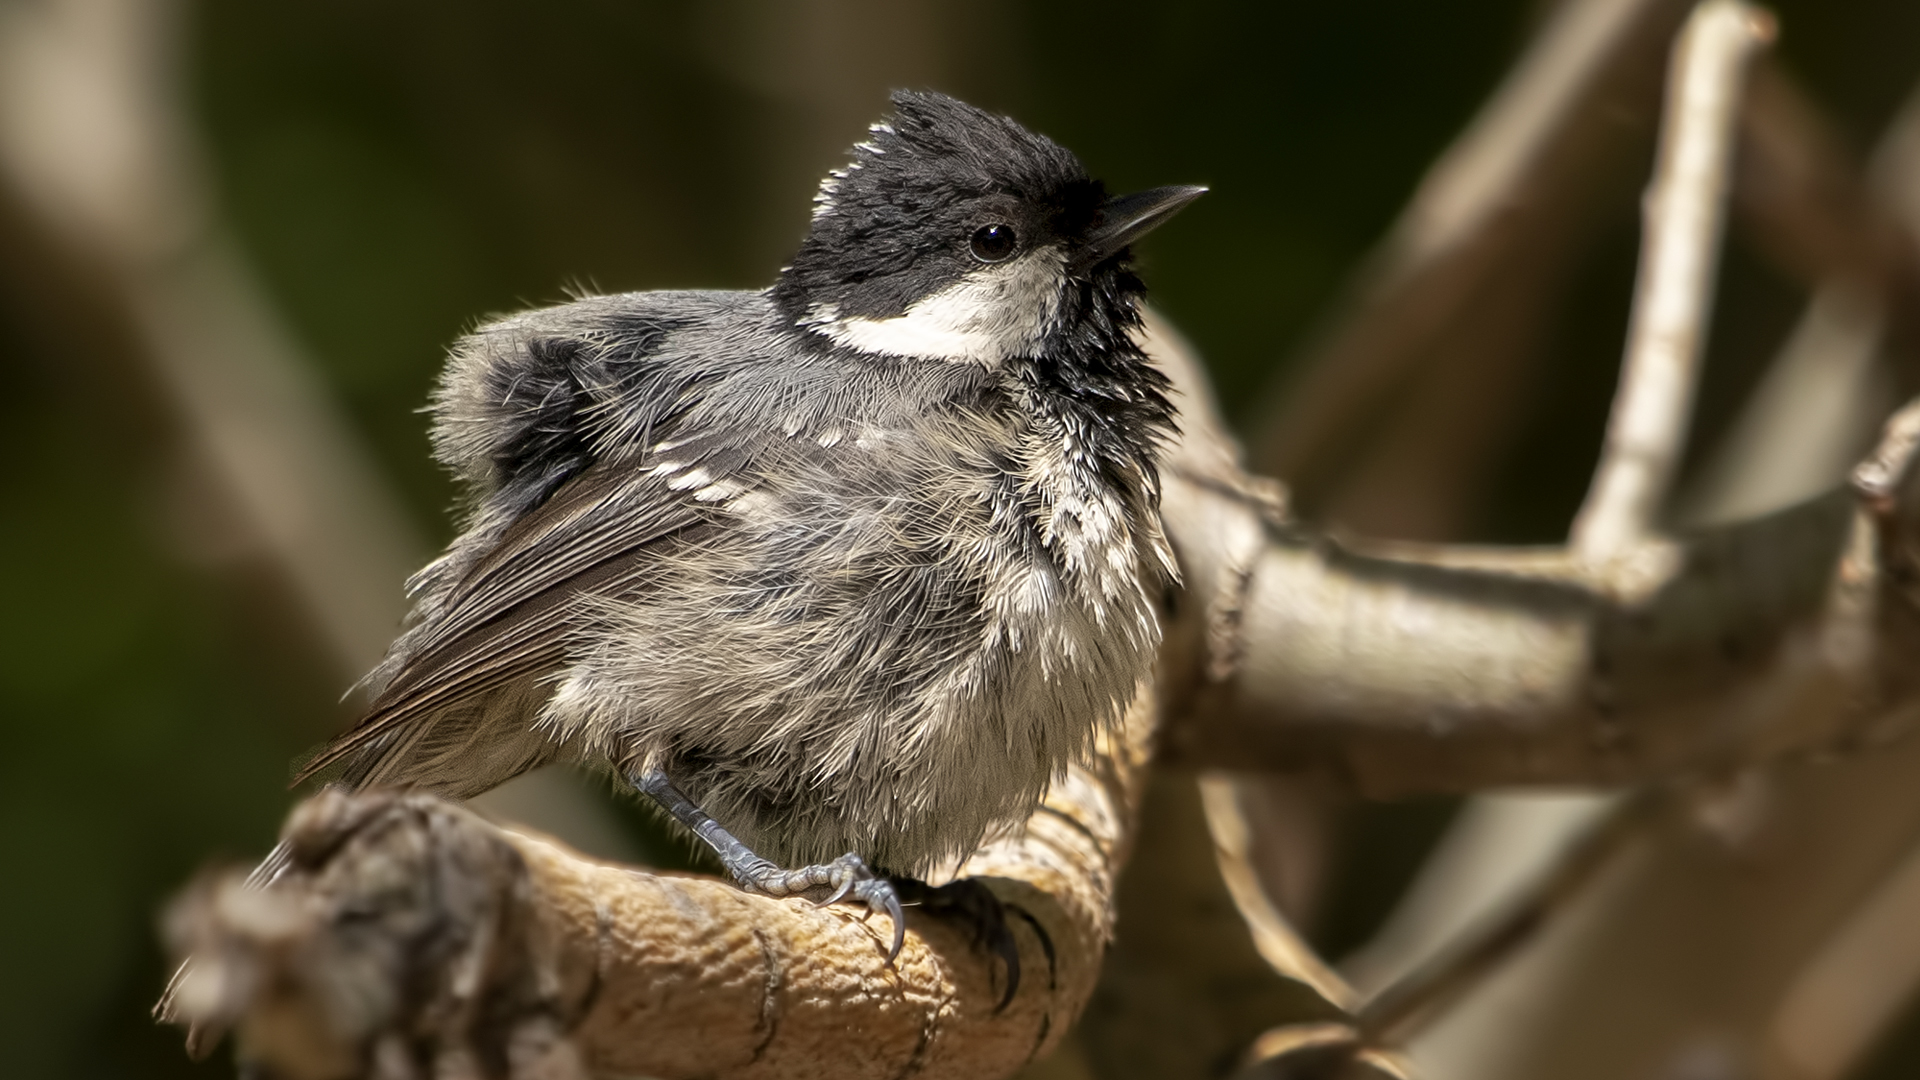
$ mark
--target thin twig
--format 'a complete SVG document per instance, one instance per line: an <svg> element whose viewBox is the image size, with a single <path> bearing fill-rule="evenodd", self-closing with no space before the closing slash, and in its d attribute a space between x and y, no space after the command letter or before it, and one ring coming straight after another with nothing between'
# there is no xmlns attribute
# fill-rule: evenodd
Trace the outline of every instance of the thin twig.
<svg viewBox="0 0 1920 1080"><path fill-rule="evenodd" d="M1680 0L1572 0L1558 6L1492 99L1432 168L1361 276L1360 284L1304 358L1261 424L1265 431L1252 456L1256 471L1280 477L1310 495L1329 480L1337 458L1364 421L1430 352L1425 346L1479 296L1483 283L1579 198L1595 162L1619 130L1612 97L1625 75L1636 76L1639 59L1670 36L1686 10Z"/></svg>
<svg viewBox="0 0 1920 1080"><path fill-rule="evenodd" d="M1697 6L1674 49L1658 162L1645 204L1645 234L1622 376L1593 485L1573 525L1571 542L1576 554L1593 561L1616 556L1650 533L1683 449L1709 316L1728 186L1729 168L1747 61L1774 33L1770 16L1737 0L1708 0Z"/></svg>
<svg viewBox="0 0 1920 1080"><path fill-rule="evenodd" d="M1914 235L1897 210L1902 192L1882 190L1848 148L1836 125L1779 64L1764 58L1755 63L1740 120L1740 149L1731 193L1732 207L1761 254L1809 288L1844 283L1894 307L1914 307L1920 295ZM1875 156L1877 172L1901 145L1900 132L1914 122L1911 105L1887 127ZM1901 315L1907 336L1920 338L1920 313Z"/></svg>
<svg viewBox="0 0 1920 1080"><path fill-rule="evenodd" d="M1661 789L1646 789L1611 809L1574 842L1567 846L1543 875L1498 911L1455 939L1441 952L1382 989L1358 1010L1358 1027L1367 1044L1400 1046L1454 1002L1480 984L1486 974L1525 945L1558 911L1584 894L1586 888L1668 800Z"/></svg>
<svg viewBox="0 0 1920 1080"><path fill-rule="evenodd" d="M1252 862L1250 828L1239 806L1231 778L1213 774L1200 780L1201 794L1220 872L1230 895L1247 924L1256 949L1271 967L1285 976L1307 985L1330 1003L1350 1012L1359 999L1353 988L1304 941L1266 895Z"/></svg>
<svg viewBox="0 0 1920 1080"><path fill-rule="evenodd" d="M183 447L182 461L218 513L194 530L217 538L219 562L276 580L274 622L308 629L338 686L358 680L380 657L406 610L402 584L429 549L398 496L265 291L223 222L186 101L179 45L187 31L183 5L145 0L58 0L33 5L0 5L0 220L15 225L0 245L0 280L29 298L18 307L58 349L59 359L124 364L89 381L135 399ZM572 842L608 852L606 813L582 788L548 772L516 780L515 789L542 808L541 822ZM113 326L107 350L72 350L71 343L82 323Z"/></svg>
<svg viewBox="0 0 1920 1080"><path fill-rule="evenodd" d="M130 327L135 362L152 381L156 407L169 415L210 489L239 521L226 538L283 579L295 613L315 633L343 682L359 678L381 655L405 609L400 586L427 549L399 501L256 281L221 222L184 97L179 43L185 32L182 5L131 0L59 2L7 7L0 31L0 196L36 227L49 252L15 245L2 256L28 264L16 273L40 277L48 260L66 264L93 294L85 298Z"/></svg>

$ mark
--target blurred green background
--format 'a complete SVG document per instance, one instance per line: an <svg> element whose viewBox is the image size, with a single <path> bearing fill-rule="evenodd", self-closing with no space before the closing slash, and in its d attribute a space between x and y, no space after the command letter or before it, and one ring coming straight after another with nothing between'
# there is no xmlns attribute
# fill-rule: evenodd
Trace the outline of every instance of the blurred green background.
<svg viewBox="0 0 1920 1080"><path fill-rule="evenodd" d="M568 289L764 286L804 228L813 185L883 109L888 86L931 86L1008 113L1073 149L1115 189L1200 181L1214 192L1143 247L1152 297L1199 346L1235 419L1246 425L1432 161L1501 78L1540 12L1524 0L837 4L356 0L204 0L186 6L183 56L213 189L262 286L432 543L446 539L452 489L429 462L420 408L447 342L485 314L562 299ZM289 803L287 763L344 722L343 683L266 573L208 555L177 441L150 385L49 333L17 258L0 301L0 486L0 711L0 829L9 870L0 893L0 1073L44 1078L229 1075L225 1055L196 1067L146 1014L166 975L153 930L162 900L207 861L263 852ZM1461 536L1484 540L1552 541L1563 531L1596 452L1623 331L1643 157L1555 322L1525 410ZM1783 62L1864 148L1920 72L1920 5L1908 0L1781 3ZM1424 803L1359 815L1318 936L1334 948L1360 941L1406 880L1447 807ZM1798 291L1735 244L1724 303L1763 314L1716 338L1701 420L1706 435L1729 414L1794 313Z"/></svg>

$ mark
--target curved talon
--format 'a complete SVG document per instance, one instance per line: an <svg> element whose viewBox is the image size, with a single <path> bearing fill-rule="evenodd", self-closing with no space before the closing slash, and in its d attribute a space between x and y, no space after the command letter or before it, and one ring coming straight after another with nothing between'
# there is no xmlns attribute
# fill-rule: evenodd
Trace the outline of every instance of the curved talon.
<svg viewBox="0 0 1920 1080"><path fill-rule="evenodd" d="M791 871L777 871L768 863L764 869L754 867L736 875L736 880L747 889L778 897L832 885L831 893L811 905L821 908L850 898L867 906L869 915L882 913L892 920L892 935L886 961L891 967L903 948L905 928L903 909L893 882L875 874L857 854L849 853L827 864L806 867Z"/></svg>
<svg viewBox="0 0 1920 1080"><path fill-rule="evenodd" d="M929 915L937 919L957 921L970 927L974 948L1001 961L1005 970L1004 990L995 1008L996 1014L1006 1009L1013 1001L1021 984L1021 956L1018 942L1008 923L1008 912L1017 913L1032 925L1049 957L1053 954L1043 930L1027 913L1004 903L978 878L962 878L936 888L910 878L895 882L896 888Z"/></svg>
<svg viewBox="0 0 1920 1080"><path fill-rule="evenodd" d="M892 921L893 932L887 959L889 966L893 965L903 947L905 927L903 911L894 885L888 879L872 878L855 885L854 896L867 904L870 913L887 915Z"/></svg>
<svg viewBox="0 0 1920 1080"><path fill-rule="evenodd" d="M869 915L882 913L892 920L892 936L887 956L887 965L892 966L903 947L905 926L903 912L895 886L887 879L876 875L856 853L848 853L830 864L836 884L834 891L818 905L823 907L849 897L868 906Z"/></svg>
<svg viewBox="0 0 1920 1080"><path fill-rule="evenodd" d="M904 945L904 918L894 883L876 875L856 853L849 853L827 864L785 871L755 853L679 791L663 768L654 767L628 774L630 781L712 848L731 877L745 890L779 898L818 887L833 886L831 894L814 906L823 907L851 896L866 905L871 913L884 913L893 920L893 936L886 960L891 967Z"/></svg>
<svg viewBox="0 0 1920 1080"><path fill-rule="evenodd" d="M856 881L851 875L847 875L840 882L833 892L825 898L815 902L813 906L817 908L825 907L838 902L846 897L856 887Z"/></svg>

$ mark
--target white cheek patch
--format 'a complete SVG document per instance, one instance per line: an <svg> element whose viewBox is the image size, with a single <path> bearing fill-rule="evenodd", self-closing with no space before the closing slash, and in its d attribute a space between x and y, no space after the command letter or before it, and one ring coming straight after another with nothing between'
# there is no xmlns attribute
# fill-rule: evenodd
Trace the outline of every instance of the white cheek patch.
<svg viewBox="0 0 1920 1080"><path fill-rule="evenodd" d="M1010 357L1033 353L1055 323L1065 274L1063 253L1055 247L1045 247L1002 264L982 266L947 287L916 302L901 315L889 318L842 317L832 305L816 305L802 322L842 345L871 353L997 366Z"/></svg>

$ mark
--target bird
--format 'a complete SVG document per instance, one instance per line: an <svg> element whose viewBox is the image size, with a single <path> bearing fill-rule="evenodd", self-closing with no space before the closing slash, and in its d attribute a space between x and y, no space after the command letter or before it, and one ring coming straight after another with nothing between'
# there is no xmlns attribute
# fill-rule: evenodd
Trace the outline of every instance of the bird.
<svg viewBox="0 0 1920 1080"><path fill-rule="evenodd" d="M892 918L891 962L904 935L897 879L917 877L1017 825L1132 698L1158 647L1161 603L1179 574L1159 517L1159 452L1176 431L1168 381L1138 345L1144 291L1129 246L1206 190L1183 185L1112 197L1071 152L1011 120L932 91L899 91L844 166L821 182L803 242L770 288L754 291L660 291L588 296L487 322L455 343L431 403L433 453L465 487L464 526L445 551L409 581L410 621L366 683L368 704L357 723L308 762L301 774L356 788L403 786L466 799L551 761L610 769L711 847L733 880L748 891L855 902Z"/></svg>

